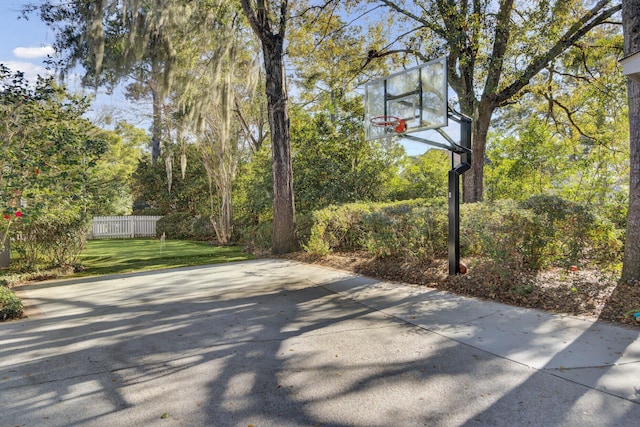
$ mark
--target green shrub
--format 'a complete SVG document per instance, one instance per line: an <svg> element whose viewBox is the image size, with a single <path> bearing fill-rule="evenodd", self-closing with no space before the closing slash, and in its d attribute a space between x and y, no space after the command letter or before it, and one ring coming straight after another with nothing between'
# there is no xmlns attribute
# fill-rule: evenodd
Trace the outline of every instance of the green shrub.
<svg viewBox="0 0 640 427"><path fill-rule="evenodd" d="M537 217L526 209L520 209L511 201L494 202L462 209L461 232L466 243L464 254L488 258L497 266L506 271L526 269L536 270L541 268L547 257L550 241L541 229L541 224Z"/></svg>
<svg viewBox="0 0 640 427"><path fill-rule="evenodd" d="M417 253L420 258L431 259L442 257L446 257L448 253L448 213L446 205L443 203L436 202L427 206L415 208L412 213L412 217L415 221L419 221L420 226L413 229L414 235L410 240L409 246L413 252Z"/></svg>
<svg viewBox="0 0 640 427"><path fill-rule="evenodd" d="M332 248L345 251L357 250L361 248L362 239L362 235L365 230L364 220L370 212L374 205L370 205L357 203L330 208L324 212L330 215L326 219L325 237Z"/></svg>
<svg viewBox="0 0 640 427"><path fill-rule="evenodd" d="M189 213L183 212L178 212L165 215L156 222L156 237L160 237L164 232L167 239L174 239L197 240L203 241L210 240L215 240L217 237L212 223L208 215L195 216Z"/></svg>
<svg viewBox="0 0 640 427"><path fill-rule="evenodd" d="M362 237L362 245L365 250L372 255L378 258L382 258L390 256L397 256L399 253L399 246L401 243L396 232L397 225L395 219L383 212L376 211L365 215L362 222L365 233Z"/></svg>
<svg viewBox="0 0 640 427"><path fill-rule="evenodd" d="M302 241L302 245L303 249L313 255L322 256L333 250L348 251L360 249L360 223L362 218L368 211L367 205L361 204L346 204L339 206L332 206L313 212L311 216L311 225L309 234L309 238L307 242Z"/></svg>
<svg viewBox="0 0 640 427"><path fill-rule="evenodd" d="M22 315L24 307L21 301L15 294L15 293L8 288L0 285L0 320L4 321L8 319L18 318Z"/></svg>
<svg viewBox="0 0 640 427"><path fill-rule="evenodd" d="M515 232L514 222L518 222L515 205L512 201L495 202L467 204L461 206L461 252L466 256L476 256L489 259L496 268L497 272L502 275L515 269L523 268L524 261L520 253L520 231Z"/></svg>
<svg viewBox="0 0 640 427"><path fill-rule="evenodd" d="M192 237L197 240L209 240L216 239L216 233L209 216L202 215L198 217L193 221L192 226Z"/></svg>
<svg viewBox="0 0 640 427"><path fill-rule="evenodd" d="M296 230L297 236L301 246L309 242L311 234L311 229L314 223L314 217L313 212L309 213L296 213Z"/></svg>
<svg viewBox="0 0 640 427"><path fill-rule="evenodd" d="M592 263L602 267L609 268L619 262L621 243L613 224L599 217L590 208L553 196L536 196L517 204L512 201L501 201L463 205L461 209L461 243L465 255L487 257L502 271L511 271L523 269L540 270L550 266L567 267L571 265Z"/></svg>
<svg viewBox="0 0 640 427"><path fill-rule="evenodd" d="M171 239L190 239L194 237L193 226L195 221L195 217L189 213L181 212L168 214L156 222L156 236L159 237L164 233L166 238Z"/></svg>
<svg viewBox="0 0 640 427"><path fill-rule="evenodd" d="M303 250L307 252L312 255L321 257L326 255L331 252L331 248L326 240L322 238L323 237L317 233L319 233L318 228L312 228L311 235L307 243L302 245Z"/></svg>
<svg viewBox="0 0 640 427"><path fill-rule="evenodd" d="M364 231L362 238L363 248L376 257L402 257L420 260L428 260L447 255L447 210L442 200L435 200L427 201L419 199L416 200L377 205L376 210L363 217L361 227Z"/></svg>
<svg viewBox="0 0 640 427"><path fill-rule="evenodd" d="M242 227L234 227L234 239L241 242L250 250L254 249L265 250L269 249L271 247L272 235L272 222L270 221L269 221L251 225L246 225Z"/></svg>
<svg viewBox="0 0 640 427"><path fill-rule="evenodd" d="M614 225L609 221L597 215L595 208L571 202L555 196L534 196L521 203L521 206L532 211L539 223L537 232L543 235L547 246L547 259L541 263L562 266L567 266L584 262L593 262L601 266L606 266L617 263L622 246Z"/></svg>
<svg viewBox="0 0 640 427"><path fill-rule="evenodd" d="M73 218L62 216L47 215L29 222L23 222L16 229L17 240L13 243L13 248L20 256L17 260L22 269L47 268L52 268L75 265L79 255L86 245L86 237L90 224L86 219L78 217Z"/></svg>
<svg viewBox="0 0 640 427"><path fill-rule="evenodd" d="M400 256L417 259L429 259L446 254L447 246L447 218L446 209L442 200L429 201L417 200L379 204L347 204L339 206L333 206L314 212L309 240L302 247L311 254L322 256L333 250L345 251L364 250L377 257L396 257Z"/></svg>

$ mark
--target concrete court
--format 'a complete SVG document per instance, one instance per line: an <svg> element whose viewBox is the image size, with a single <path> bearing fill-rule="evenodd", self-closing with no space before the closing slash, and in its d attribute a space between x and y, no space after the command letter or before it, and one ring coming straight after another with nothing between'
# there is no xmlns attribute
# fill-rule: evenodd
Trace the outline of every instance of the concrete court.
<svg viewBox="0 0 640 427"><path fill-rule="evenodd" d="M422 287L378 281L341 271L283 260L256 260L245 262L145 273L45 282L28 286L21 291L40 310L25 320L0 323L0 426L452 426L465 425L632 426L640 423L640 331L462 297Z"/></svg>

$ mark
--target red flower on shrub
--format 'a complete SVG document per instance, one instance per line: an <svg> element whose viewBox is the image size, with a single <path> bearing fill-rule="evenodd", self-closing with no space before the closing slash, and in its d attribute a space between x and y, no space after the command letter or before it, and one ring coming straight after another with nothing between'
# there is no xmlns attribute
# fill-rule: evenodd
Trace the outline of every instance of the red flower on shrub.
<svg viewBox="0 0 640 427"><path fill-rule="evenodd" d="M20 217L22 217L22 213L21 211L17 211L15 214L15 216L19 218Z"/></svg>
<svg viewBox="0 0 640 427"><path fill-rule="evenodd" d="M10 218L11 217L7 214L4 214L4 218L5 220L9 220Z"/></svg>

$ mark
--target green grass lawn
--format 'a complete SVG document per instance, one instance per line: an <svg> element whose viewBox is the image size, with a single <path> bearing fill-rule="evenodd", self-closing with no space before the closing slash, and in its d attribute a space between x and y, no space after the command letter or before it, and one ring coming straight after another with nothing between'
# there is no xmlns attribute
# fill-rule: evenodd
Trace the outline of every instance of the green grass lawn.
<svg viewBox="0 0 640 427"><path fill-rule="evenodd" d="M239 246L212 246L205 242L199 242L179 240L167 240L163 246L158 239L123 239L121 240L89 240L85 249L80 255L79 261L86 269L74 276L98 275L181 267L211 264L252 259L252 255L244 253Z"/></svg>

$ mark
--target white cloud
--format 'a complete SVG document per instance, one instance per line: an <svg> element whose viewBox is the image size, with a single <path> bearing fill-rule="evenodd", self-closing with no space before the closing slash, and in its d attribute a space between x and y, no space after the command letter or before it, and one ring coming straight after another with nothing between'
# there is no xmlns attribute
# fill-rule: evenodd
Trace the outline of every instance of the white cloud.
<svg viewBox="0 0 640 427"><path fill-rule="evenodd" d="M54 74L52 71L48 70L42 66L38 65L28 62L6 61L0 61L2 63L6 66L13 71L19 71L23 72L26 79L30 82L36 82L38 75L45 77L46 76L50 76Z"/></svg>
<svg viewBox="0 0 640 427"><path fill-rule="evenodd" d="M18 47L13 49L13 53L16 57L28 59L39 58L45 57L49 55L52 56L55 54L55 49L51 46L44 46L42 47Z"/></svg>

